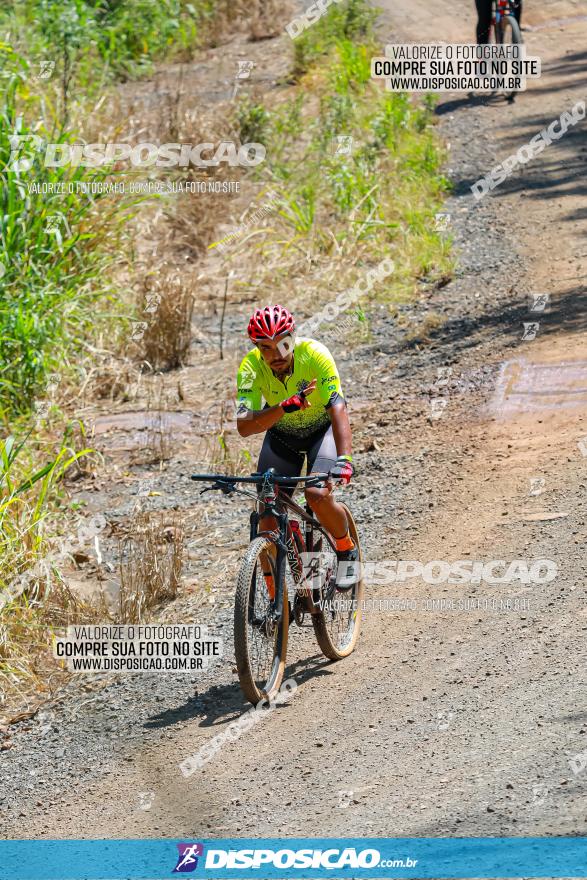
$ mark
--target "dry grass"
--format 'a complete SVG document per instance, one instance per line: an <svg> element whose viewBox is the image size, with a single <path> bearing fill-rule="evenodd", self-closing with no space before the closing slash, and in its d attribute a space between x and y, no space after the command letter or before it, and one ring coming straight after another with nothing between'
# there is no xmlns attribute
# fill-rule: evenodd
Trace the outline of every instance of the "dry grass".
<svg viewBox="0 0 587 880"><path fill-rule="evenodd" d="M117 620L121 623L135 623L141 621L146 611L162 603L176 598L180 584L184 553L184 532L178 521L167 513L153 513L139 511L130 522L128 534L120 542L120 594Z"/></svg>
<svg viewBox="0 0 587 880"><path fill-rule="evenodd" d="M142 382L142 374L136 363L127 357L117 356L105 352L92 363L85 364L82 369L83 375L78 391L78 408L92 401L98 400L111 402L136 400L141 390Z"/></svg>
<svg viewBox="0 0 587 880"><path fill-rule="evenodd" d="M156 274L150 274L144 277L140 306L143 321L147 324L142 341L142 360L145 366L152 371L168 371L182 366L187 358L191 340L191 323L194 305L194 294L180 271L164 269Z"/></svg>
<svg viewBox="0 0 587 880"><path fill-rule="evenodd" d="M431 335L444 325L446 319L433 311L424 316L421 322L417 324L409 324L405 337L406 342L410 345L426 345L432 342Z"/></svg>
<svg viewBox="0 0 587 880"><path fill-rule="evenodd" d="M207 27L205 33L205 42L211 46L218 46L237 30L248 33L249 37L252 41L261 40L276 36L282 31L286 22L292 17L292 4L287 0L280 2L276 0L216 0L215 6L214 17Z"/></svg>
<svg viewBox="0 0 587 880"><path fill-rule="evenodd" d="M74 594L55 567L48 563L37 566L38 573L30 582L25 592L2 609L2 622L0 626L0 711L7 712L10 707L18 704L30 706L41 694L49 694L69 675L52 655L51 636L54 631L78 623L98 622L108 613L104 601L93 605L84 601Z"/></svg>
<svg viewBox="0 0 587 880"><path fill-rule="evenodd" d="M253 458L247 448L234 448L233 442L240 443L238 436L233 432L222 426L220 433L205 438L201 463L202 470L206 472L247 475L254 470Z"/></svg>

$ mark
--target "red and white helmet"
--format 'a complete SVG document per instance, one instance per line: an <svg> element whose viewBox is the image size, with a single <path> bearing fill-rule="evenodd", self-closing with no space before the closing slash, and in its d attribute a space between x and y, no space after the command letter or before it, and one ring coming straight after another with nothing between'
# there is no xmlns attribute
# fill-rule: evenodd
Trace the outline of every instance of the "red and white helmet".
<svg viewBox="0 0 587 880"><path fill-rule="evenodd" d="M248 335L255 343L258 339L265 338L274 338L278 336L295 330L295 322L291 313L285 308L279 305L273 305L260 309L256 309L249 322L248 327Z"/></svg>

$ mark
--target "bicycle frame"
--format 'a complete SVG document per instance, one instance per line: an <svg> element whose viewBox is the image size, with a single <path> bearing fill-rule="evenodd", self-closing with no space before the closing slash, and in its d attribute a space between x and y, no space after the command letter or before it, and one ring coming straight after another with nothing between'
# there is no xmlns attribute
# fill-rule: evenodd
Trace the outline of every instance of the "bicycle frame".
<svg viewBox="0 0 587 880"><path fill-rule="evenodd" d="M282 489L330 487L331 473L315 473L305 476L285 476L271 469L246 476L211 474L192 474L192 480L213 484L201 491L219 490L227 496L236 492L254 500L254 507L250 515L250 543L240 568L236 586L234 621L234 641L238 675L244 695L255 705L264 697L277 693L285 671L289 626L289 599L285 567L289 558L294 581L290 587L292 611L291 621L303 626L305 612L311 615L312 628L320 649L327 659L340 660L353 652L360 630L361 608L353 606L349 613L327 605L338 588L338 558L336 540L312 514L308 504L305 510ZM349 529L358 550L358 559L362 558L356 525L351 513L344 504L349 520ZM359 600L363 594L363 581L360 575L340 589L352 589ZM311 568L301 565L306 547L313 555ZM271 528L259 529L262 515L270 517ZM255 484L255 492L235 488L237 484ZM288 515L290 511L305 525L304 529Z"/></svg>
<svg viewBox="0 0 587 880"><path fill-rule="evenodd" d="M272 611L273 621L278 624L283 613L285 570L286 561L289 559L296 586L303 578L303 567L289 521L287 510L288 508L310 526L320 532L334 549L332 540L319 521L279 489L271 480L271 474L265 473L258 502L264 506L263 512L253 511L250 516L250 540L264 534L270 535L277 545L276 564L277 587ZM269 514L278 520L278 529L270 531L258 529L260 519Z"/></svg>

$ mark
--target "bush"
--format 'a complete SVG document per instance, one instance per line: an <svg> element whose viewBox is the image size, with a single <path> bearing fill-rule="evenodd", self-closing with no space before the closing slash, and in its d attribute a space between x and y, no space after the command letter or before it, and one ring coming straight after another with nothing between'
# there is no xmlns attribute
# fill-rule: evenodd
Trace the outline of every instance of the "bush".
<svg viewBox="0 0 587 880"><path fill-rule="evenodd" d="M46 167L43 161L45 142L68 143L71 139L64 135L52 135L39 125L34 129L26 124L17 110L17 90L22 78L14 72L6 82L4 99L0 107L0 237L2 268L0 282L0 334L2 357L0 365L0 418L29 410L36 393L42 390L46 375L66 358L64 352L80 343L91 330L95 320L95 304L109 291L102 275L106 267L115 257L120 221L127 215L127 204L119 198L114 202L102 196L78 191L78 185L105 182L107 170L92 171L82 167Z"/></svg>
<svg viewBox="0 0 587 880"><path fill-rule="evenodd" d="M362 42L370 40L377 12L368 6L365 0L348 0L347 3L330 7L320 20L302 33L294 42L294 63L292 75L295 79L299 79L323 55L329 52L332 47L341 41Z"/></svg>
<svg viewBox="0 0 587 880"><path fill-rule="evenodd" d="M60 78L70 75L77 77L88 92L107 70L109 77L125 78L137 76L149 69L152 61L170 51L179 52L195 46L203 11L183 0L28 0L13 3L11 9L0 11L0 26L10 28L18 48L30 58L50 59L59 70Z"/></svg>

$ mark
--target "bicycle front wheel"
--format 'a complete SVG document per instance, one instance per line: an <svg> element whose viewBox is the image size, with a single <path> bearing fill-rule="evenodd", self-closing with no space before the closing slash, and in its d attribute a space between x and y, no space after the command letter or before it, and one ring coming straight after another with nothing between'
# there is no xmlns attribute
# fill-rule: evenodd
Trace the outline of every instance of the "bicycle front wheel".
<svg viewBox="0 0 587 880"><path fill-rule="evenodd" d="M518 23L512 15L507 15L502 17L495 27L496 42L500 44L511 45L518 45L523 43L523 39L521 33Z"/></svg>
<svg viewBox="0 0 587 880"><path fill-rule="evenodd" d="M255 705L265 699L274 699L278 692L284 675L288 638L289 612L286 588L284 583L283 615L277 623L272 616L272 600L263 570L270 571L274 586L276 582L275 556L276 544L268 537L257 537L250 544L238 574L235 602L234 627L235 655L240 684L245 697Z"/></svg>

